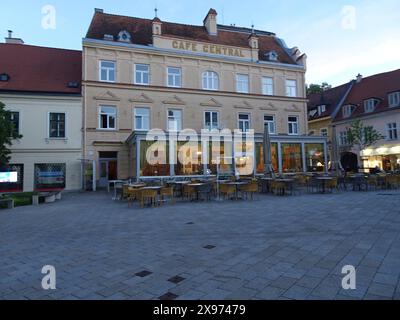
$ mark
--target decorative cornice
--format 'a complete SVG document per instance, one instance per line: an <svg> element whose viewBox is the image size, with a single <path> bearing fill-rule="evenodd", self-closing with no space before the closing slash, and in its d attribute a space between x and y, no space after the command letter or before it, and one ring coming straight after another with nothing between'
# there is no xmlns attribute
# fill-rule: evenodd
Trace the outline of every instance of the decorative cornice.
<svg viewBox="0 0 400 320"><path fill-rule="evenodd" d="M115 94L108 90L102 93L97 96L94 96L94 99L97 100L115 101L119 101L122 100L115 95Z"/></svg>
<svg viewBox="0 0 400 320"><path fill-rule="evenodd" d="M254 109L254 107L248 102L244 100L243 103L244 104L238 105L234 105L234 108L239 109Z"/></svg>
<svg viewBox="0 0 400 320"><path fill-rule="evenodd" d="M213 98L209 99L208 101L200 103L201 106L214 107L222 107L223 105L215 99Z"/></svg>
<svg viewBox="0 0 400 320"><path fill-rule="evenodd" d="M301 112L301 110L296 104L292 104L291 108L285 108L284 111L289 112Z"/></svg>
<svg viewBox="0 0 400 320"><path fill-rule="evenodd" d="M147 103L152 103L155 101L151 99L145 94L143 93L130 99L129 100L130 102Z"/></svg>
<svg viewBox="0 0 400 320"><path fill-rule="evenodd" d="M176 95L173 95L172 97L162 101L163 103L163 104L180 105L186 105L186 102L185 102L180 98Z"/></svg>
<svg viewBox="0 0 400 320"><path fill-rule="evenodd" d="M268 102L268 105L264 107L260 107L259 109L261 110L268 111L277 111L278 109L274 104L270 102L269 104Z"/></svg>

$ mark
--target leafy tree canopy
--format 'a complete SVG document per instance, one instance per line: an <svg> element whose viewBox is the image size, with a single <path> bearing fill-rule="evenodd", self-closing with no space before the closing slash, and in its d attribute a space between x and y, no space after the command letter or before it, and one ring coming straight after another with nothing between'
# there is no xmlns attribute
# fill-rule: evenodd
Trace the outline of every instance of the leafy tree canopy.
<svg viewBox="0 0 400 320"><path fill-rule="evenodd" d="M0 165L1 167L5 166L9 163L11 151L9 149L12 144L12 139L18 139L23 138L15 129L13 124L11 120L11 112L5 109L5 105L0 101Z"/></svg>
<svg viewBox="0 0 400 320"><path fill-rule="evenodd" d="M385 138L384 136L375 130L373 126L365 126L361 120L355 120L347 130L347 136L348 142L351 147L358 146L359 150L363 150L368 147L372 145L378 141Z"/></svg>
<svg viewBox="0 0 400 320"><path fill-rule="evenodd" d="M333 87L326 82L321 83L323 84L311 84L306 88L307 94L307 95L317 93L321 93L324 91L332 88Z"/></svg>

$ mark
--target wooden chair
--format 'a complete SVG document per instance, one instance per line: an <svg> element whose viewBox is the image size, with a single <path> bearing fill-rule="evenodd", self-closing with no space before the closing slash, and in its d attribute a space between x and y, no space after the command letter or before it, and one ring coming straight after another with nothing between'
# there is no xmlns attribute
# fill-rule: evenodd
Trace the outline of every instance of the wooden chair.
<svg viewBox="0 0 400 320"><path fill-rule="evenodd" d="M154 207L156 204L157 192L156 190L148 189L141 189L140 192L140 204L142 209L145 205L146 204L150 204Z"/></svg>
<svg viewBox="0 0 400 320"><path fill-rule="evenodd" d="M187 185L183 185L182 190L182 197L183 199L187 198L189 201L193 200L196 196L196 191L194 187Z"/></svg>
<svg viewBox="0 0 400 320"><path fill-rule="evenodd" d="M377 191L378 185L378 177L376 176L370 176L367 178L367 182L368 188L373 186L375 191L376 189Z"/></svg>
<svg viewBox="0 0 400 320"><path fill-rule="evenodd" d="M219 187L219 191L220 195L222 195L224 199L227 197L229 198L230 197L231 199L235 197L236 193L236 189L234 185L221 184Z"/></svg>
<svg viewBox="0 0 400 320"><path fill-rule="evenodd" d="M125 184L123 185L122 186L122 193L121 200L126 200L128 196L129 192L129 185Z"/></svg>
<svg viewBox="0 0 400 320"><path fill-rule="evenodd" d="M397 187L397 177L394 175L389 175L387 176L386 177L386 181L385 179L386 184L386 188L389 189L396 189Z"/></svg>
<svg viewBox="0 0 400 320"><path fill-rule="evenodd" d="M253 181L249 183L244 185L241 185L239 189L241 193L245 195L246 199L248 199L248 195L250 194L252 201L253 199L253 195L257 193L258 193L259 189L258 183L257 181Z"/></svg>
<svg viewBox="0 0 400 320"><path fill-rule="evenodd" d="M271 184L271 189L272 193L279 195L284 195L285 193L285 184L283 182L279 181L272 181Z"/></svg>
<svg viewBox="0 0 400 320"><path fill-rule="evenodd" d="M130 207L134 201L138 199L138 191L140 190L133 188L129 187L127 191L126 192L126 198L128 202L128 207Z"/></svg>
<svg viewBox="0 0 400 320"><path fill-rule="evenodd" d="M338 179L337 177L333 177L332 180L327 181L326 187L332 192L335 188L338 192L339 190L338 183Z"/></svg>
<svg viewBox="0 0 400 320"><path fill-rule="evenodd" d="M166 202L166 199L164 198L169 198L171 202L171 203L175 203L174 192L174 188L172 187L163 187L160 191L161 202Z"/></svg>

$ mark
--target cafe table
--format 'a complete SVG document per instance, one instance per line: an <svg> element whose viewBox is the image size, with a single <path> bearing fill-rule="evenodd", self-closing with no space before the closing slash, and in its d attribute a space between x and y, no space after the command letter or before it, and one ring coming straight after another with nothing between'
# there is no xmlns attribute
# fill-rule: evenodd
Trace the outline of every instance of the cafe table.
<svg viewBox="0 0 400 320"><path fill-rule="evenodd" d="M205 185L207 183L203 183L199 182L200 183L192 183L186 184L189 186L194 188L196 193L196 199L198 202L199 198L199 189L200 187Z"/></svg>
<svg viewBox="0 0 400 320"><path fill-rule="evenodd" d="M327 186L326 185L328 181L332 181L333 179L333 177L329 177L325 176L326 177L317 177L316 180L319 181L322 187L321 189L322 193L326 193Z"/></svg>
<svg viewBox="0 0 400 320"><path fill-rule="evenodd" d="M238 199L238 186L245 185L246 185L250 182L238 181L230 181L232 182L223 183L226 185L234 185L235 187L235 199Z"/></svg>

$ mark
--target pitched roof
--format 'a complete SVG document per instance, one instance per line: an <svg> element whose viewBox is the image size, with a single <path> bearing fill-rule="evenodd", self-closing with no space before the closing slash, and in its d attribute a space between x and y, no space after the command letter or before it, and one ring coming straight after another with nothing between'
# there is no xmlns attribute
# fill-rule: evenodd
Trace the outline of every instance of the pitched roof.
<svg viewBox="0 0 400 320"><path fill-rule="evenodd" d="M328 116L332 116L341 100L342 100L349 89L352 83L350 82L327 90L320 93L316 93L308 95L308 102L307 106L309 111L316 110L318 106L322 105L326 105L326 111L321 114L316 113L313 117L309 115L309 120L314 120L327 117Z"/></svg>
<svg viewBox="0 0 400 320"><path fill-rule="evenodd" d="M355 83L351 91L342 105L352 105L356 107L351 116L347 118L343 118L343 113L339 111L335 118L335 121L346 119L352 119L366 115L374 114L391 110L394 108L389 108L388 94L392 92L400 91L400 69L383 73L364 78L359 83ZM365 113L364 110L364 101L371 98L375 98L379 99L379 103L375 108L373 112Z"/></svg>
<svg viewBox="0 0 400 320"><path fill-rule="evenodd" d="M141 45L152 45L152 20L104 13L102 12L95 12L87 33L86 38L97 39L103 40L105 34L113 35L116 40L120 31L125 30L131 34L133 43ZM207 42L216 44L234 46L238 47L249 48L248 38L253 29L230 26L218 25L218 35L209 35L205 27L201 26L174 23L162 21L162 35L194 41ZM275 34L269 32L254 30L259 38L259 60L266 60L265 54L271 51L276 51L278 54L278 61L282 63L291 64L296 64Z"/></svg>
<svg viewBox="0 0 400 320"><path fill-rule="evenodd" d="M81 94L81 88L80 86L82 77L82 56L81 51L51 48L19 44L0 43L0 74L4 73L9 75L9 81L0 81L0 91L34 92L47 93L72 94ZM68 82L75 82L79 84L77 88L72 88L68 87Z"/></svg>

